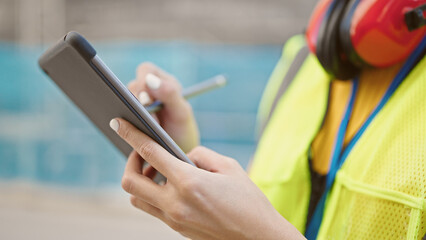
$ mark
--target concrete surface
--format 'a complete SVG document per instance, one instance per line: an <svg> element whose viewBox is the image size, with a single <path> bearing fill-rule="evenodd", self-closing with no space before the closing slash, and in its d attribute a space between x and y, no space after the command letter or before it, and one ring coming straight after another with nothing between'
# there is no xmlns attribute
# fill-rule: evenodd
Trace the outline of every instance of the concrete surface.
<svg viewBox="0 0 426 240"><path fill-rule="evenodd" d="M101 239L105 240L112 239L156 239L160 240L171 239L184 239L183 237L155 218L132 207L129 202L127 194L118 189L112 190L100 190L92 191L66 188L65 190L58 187L48 187L34 184L10 182L0 182L0 239L8 240L21 239L41 239L45 240L56 239L66 240L71 239Z"/></svg>

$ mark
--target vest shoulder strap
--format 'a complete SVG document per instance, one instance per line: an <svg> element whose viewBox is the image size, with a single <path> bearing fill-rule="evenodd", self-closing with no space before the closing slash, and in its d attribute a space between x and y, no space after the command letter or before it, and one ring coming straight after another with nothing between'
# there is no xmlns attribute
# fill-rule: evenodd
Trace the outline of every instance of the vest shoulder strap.
<svg viewBox="0 0 426 240"><path fill-rule="evenodd" d="M305 44L304 46L300 48L289 67L283 79L282 80L278 90L273 100L267 116L265 120L261 123L259 134L259 136L261 136L273 113L276 107L278 102L284 94L288 88L298 72L300 68L306 59L309 54L309 50L307 46Z"/></svg>

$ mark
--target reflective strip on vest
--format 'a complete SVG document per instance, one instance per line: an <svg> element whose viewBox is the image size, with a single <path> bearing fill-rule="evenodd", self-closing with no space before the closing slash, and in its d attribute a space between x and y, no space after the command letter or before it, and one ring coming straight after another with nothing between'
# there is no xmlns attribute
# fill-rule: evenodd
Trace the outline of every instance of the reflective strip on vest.
<svg viewBox="0 0 426 240"><path fill-rule="evenodd" d="M337 174L334 186L327 199L323 220L317 239L420 239L425 235L426 227L426 58L424 57L411 72L371 123L349 154L346 161ZM287 91L280 99L260 140L250 172L251 178L262 190L277 210L300 231L304 233L310 194L310 181L308 159L308 149L320 126L327 106L327 99L329 88L329 78L315 57L311 55L307 59L295 77ZM272 77L283 79L285 70L279 74L275 72ZM259 112L265 113L268 109ZM268 95L267 98L275 98Z"/></svg>
<svg viewBox="0 0 426 240"><path fill-rule="evenodd" d="M259 105L257 117L257 134L258 136L262 133L267 122L275 99L286 75L288 70L294 59L299 52L302 47L306 46L306 42L303 35L295 35L288 40L284 46L283 49L282 55L274 69L266 86L261 100Z"/></svg>

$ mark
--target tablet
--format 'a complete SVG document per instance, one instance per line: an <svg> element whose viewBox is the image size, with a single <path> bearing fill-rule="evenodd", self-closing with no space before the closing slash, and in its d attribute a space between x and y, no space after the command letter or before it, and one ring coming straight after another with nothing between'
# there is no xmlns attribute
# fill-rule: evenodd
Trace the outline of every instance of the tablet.
<svg viewBox="0 0 426 240"><path fill-rule="evenodd" d="M47 50L39 59L39 64L42 69L69 98L91 121L117 148L123 155L127 157L133 149L112 130L109 125L110 120L117 117L125 119L153 139L170 153L179 159L192 165L194 165L185 154L171 138L151 116L147 111L139 102L135 96L131 93L102 61L97 54L95 50L83 36L76 32L69 32L56 44Z"/></svg>

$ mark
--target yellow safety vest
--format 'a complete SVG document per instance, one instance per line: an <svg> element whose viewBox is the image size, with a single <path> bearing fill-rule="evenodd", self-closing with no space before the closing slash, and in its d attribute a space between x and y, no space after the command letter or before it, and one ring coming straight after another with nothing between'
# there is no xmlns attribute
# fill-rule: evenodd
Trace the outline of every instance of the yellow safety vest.
<svg viewBox="0 0 426 240"><path fill-rule="evenodd" d="M426 57L423 57L398 88L370 124L352 149L343 165L338 172L333 187L328 195L318 239L421 239L426 232ZM330 78L313 55L309 55L303 64L285 93L279 99L260 140L250 171L251 178L265 194L277 210L300 231L304 234L309 203L311 187L308 157L310 146L321 126L327 106ZM262 122L267 118L280 82L284 77L292 59L303 44L303 37L297 36L290 39L284 47L282 57L271 76L260 105L258 120Z"/></svg>

